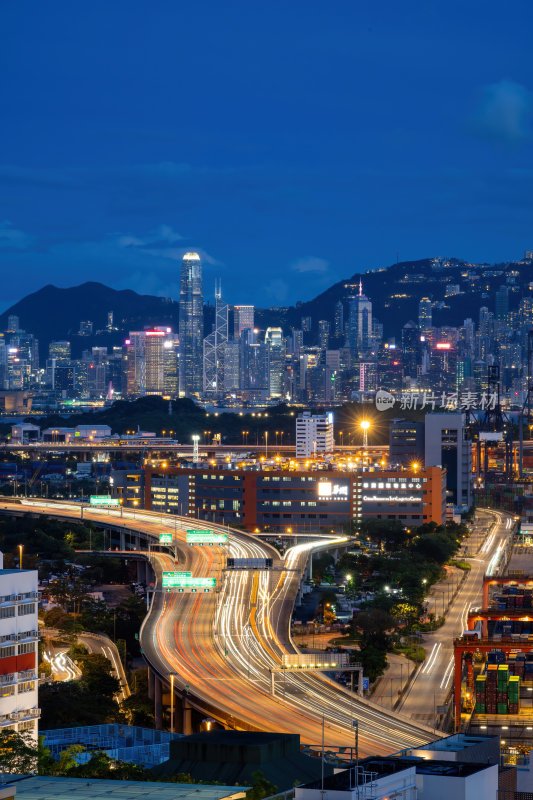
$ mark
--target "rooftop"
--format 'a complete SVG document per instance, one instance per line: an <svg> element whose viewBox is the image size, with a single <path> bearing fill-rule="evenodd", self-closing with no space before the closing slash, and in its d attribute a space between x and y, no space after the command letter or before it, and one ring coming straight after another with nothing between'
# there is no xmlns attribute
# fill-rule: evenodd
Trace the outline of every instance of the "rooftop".
<svg viewBox="0 0 533 800"><path fill-rule="evenodd" d="M15 574L21 574L19 573L26 574L32 572L37 572L37 570L18 569L6 569L2 568L1 570L0 568L0 577L4 575Z"/></svg>
<svg viewBox="0 0 533 800"><path fill-rule="evenodd" d="M495 738L494 736L455 734L414 749L419 750L428 750L454 752L460 752L467 748L491 741Z"/></svg>
<svg viewBox="0 0 533 800"><path fill-rule="evenodd" d="M486 769L492 765L485 763L467 763L452 761L431 760L420 758L369 757L359 762L360 783L364 773L370 773L377 779L395 774L414 767L419 774L434 775L440 775L444 777L466 777ZM324 790L350 791L355 783L355 767L342 771L324 778ZM321 779L307 784L305 788L312 789L322 789Z"/></svg>
<svg viewBox="0 0 533 800"><path fill-rule="evenodd" d="M168 783L136 781L77 779L39 776L14 776L9 782L16 785L16 797L26 800L92 800L102 797L119 800L142 800L142 798L158 800L222 800L243 797L247 787L215 785Z"/></svg>

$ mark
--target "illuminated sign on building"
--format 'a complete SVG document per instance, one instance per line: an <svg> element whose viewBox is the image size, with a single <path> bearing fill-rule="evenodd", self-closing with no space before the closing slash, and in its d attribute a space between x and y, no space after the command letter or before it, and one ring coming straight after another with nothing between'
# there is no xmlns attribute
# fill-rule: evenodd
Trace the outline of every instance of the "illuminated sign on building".
<svg viewBox="0 0 533 800"><path fill-rule="evenodd" d="M173 536L172 533L160 533L159 536L159 543L162 544L172 544L173 540Z"/></svg>
<svg viewBox="0 0 533 800"><path fill-rule="evenodd" d="M403 503L418 503L422 500L420 496L412 495L381 495L375 494L373 495L362 495L362 500L365 502L380 502Z"/></svg>
<svg viewBox="0 0 533 800"><path fill-rule="evenodd" d="M341 499L348 499L348 486L346 485L337 484L327 481L322 481L318 483L318 495L320 498Z"/></svg>

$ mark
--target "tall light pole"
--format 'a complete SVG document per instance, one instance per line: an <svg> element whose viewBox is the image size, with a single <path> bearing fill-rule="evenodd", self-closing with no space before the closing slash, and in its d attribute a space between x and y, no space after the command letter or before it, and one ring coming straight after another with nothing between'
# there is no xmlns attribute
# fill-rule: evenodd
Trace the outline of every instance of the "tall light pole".
<svg viewBox="0 0 533 800"><path fill-rule="evenodd" d="M268 431L265 431L265 435L264 433L265 439L265 458L268 458Z"/></svg>
<svg viewBox="0 0 533 800"><path fill-rule="evenodd" d="M367 449L368 445L368 431L370 427L370 422L367 420L362 420L360 423L360 428L362 429L363 433L363 448Z"/></svg>
<svg viewBox="0 0 533 800"><path fill-rule="evenodd" d="M193 443L193 463L198 465L199 461L199 453L198 446L199 438L200 438L198 434L194 434L192 437Z"/></svg>
<svg viewBox="0 0 533 800"><path fill-rule="evenodd" d="M171 733L174 734L174 685L175 673L170 673L171 686L170 690L171 696Z"/></svg>

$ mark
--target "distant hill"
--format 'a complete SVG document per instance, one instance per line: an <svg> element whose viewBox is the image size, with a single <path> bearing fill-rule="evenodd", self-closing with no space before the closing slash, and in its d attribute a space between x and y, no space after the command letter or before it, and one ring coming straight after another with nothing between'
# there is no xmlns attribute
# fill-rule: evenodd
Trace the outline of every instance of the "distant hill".
<svg viewBox="0 0 533 800"><path fill-rule="evenodd" d="M357 293L357 284L361 278L364 293L373 303L373 317L384 325L384 335L400 337L403 325L410 320L418 321L418 304L421 297L428 297L437 305L433 311L433 325L438 326L461 326L466 318L471 317L477 324L480 307L485 306L494 311L494 294L501 285L507 284L509 291L509 306L511 310L517 307L521 298L532 294L528 286L533 279L533 264L529 262L511 262L503 264L472 265L457 259L431 259L401 262L385 268L368 271L337 282L312 300L287 309L284 313L284 322L287 327L300 328L302 317L311 316L315 335L318 328L318 321L324 319L333 323L335 306L339 300L346 301L349 296ZM453 296L445 296L451 285L459 287L459 293ZM344 309L346 320L347 306L345 302Z"/></svg>
<svg viewBox="0 0 533 800"><path fill-rule="evenodd" d="M489 265L473 265L458 259L427 259L406 261L352 276L336 283L311 300L283 309L256 309L256 323L259 328L282 325L288 334L292 327L300 329L302 317L311 316L312 332L306 336L306 344L316 341L319 320L327 320L333 325L336 302L343 300L346 320L348 298L357 292L357 285L361 277L364 293L373 303L373 316L384 325L384 336L400 338L403 325L410 320L417 321L419 300L426 295L436 304L433 311L433 325L459 327L468 316L477 322L480 306L486 306L494 312L494 294L503 283L509 287L509 304L511 311L517 307L522 297L532 295L529 286L533 279L533 263L528 261ZM74 358L79 356L82 350L95 345L119 345L129 330L142 329L151 325L168 325L178 330L178 303L164 298L138 294L131 290L117 291L97 282L88 282L76 287L62 289L50 285L24 298L0 316L0 330L6 330L8 315L19 315L21 328L35 334L39 340L42 358L46 357L49 341L56 339L70 339ZM81 320L93 321L95 334L91 337L78 337L78 331ZM210 331L213 318L213 306L205 305L205 333ZM105 330L109 311L114 311L114 324L119 330L109 333ZM452 286L458 287L459 294L447 296Z"/></svg>
<svg viewBox="0 0 533 800"><path fill-rule="evenodd" d="M47 356L49 341L67 339L71 341L73 356L79 355L83 349L97 345L119 345L129 330L143 329L145 325L162 325L177 326L177 303L169 301L165 298L138 294L131 290L115 290L97 282L87 282L79 286L63 289L50 284L27 296L0 315L0 330L6 330L8 315L15 315L19 317L21 328L36 335L40 344L41 359ZM93 321L93 337L78 337L81 320ZM96 334L98 330L106 331L108 311L114 311L114 324L119 330L110 333Z"/></svg>

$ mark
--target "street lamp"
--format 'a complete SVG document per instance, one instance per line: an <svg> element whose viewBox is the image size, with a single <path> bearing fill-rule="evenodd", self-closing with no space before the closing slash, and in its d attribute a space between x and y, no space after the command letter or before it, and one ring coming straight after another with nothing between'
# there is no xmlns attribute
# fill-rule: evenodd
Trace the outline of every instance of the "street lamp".
<svg viewBox="0 0 533 800"><path fill-rule="evenodd" d="M370 422L367 420L362 420L360 423L360 428L362 429L363 433L363 447L367 449L368 443L368 431L370 427Z"/></svg>
<svg viewBox="0 0 533 800"><path fill-rule="evenodd" d="M171 689L171 733L174 734L174 685L175 673L170 673Z"/></svg>

